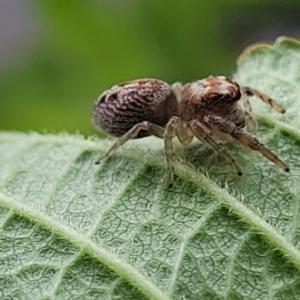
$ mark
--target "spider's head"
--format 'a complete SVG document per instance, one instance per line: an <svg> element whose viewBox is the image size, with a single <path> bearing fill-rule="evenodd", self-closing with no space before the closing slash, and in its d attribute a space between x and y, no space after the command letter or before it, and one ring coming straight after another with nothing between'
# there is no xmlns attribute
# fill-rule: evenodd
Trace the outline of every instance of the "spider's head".
<svg viewBox="0 0 300 300"><path fill-rule="evenodd" d="M189 98L195 101L205 103L209 103L213 105L218 103L221 104L230 103L238 101L241 97L241 93L239 85L232 79L228 77L222 76L213 77L215 76L210 76L204 79L199 80L191 84L188 88L187 92Z"/></svg>

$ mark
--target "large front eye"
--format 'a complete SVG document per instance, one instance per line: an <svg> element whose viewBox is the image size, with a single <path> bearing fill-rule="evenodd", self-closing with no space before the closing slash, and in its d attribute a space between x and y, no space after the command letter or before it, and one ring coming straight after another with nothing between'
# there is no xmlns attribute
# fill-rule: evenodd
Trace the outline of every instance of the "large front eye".
<svg viewBox="0 0 300 300"><path fill-rule="evenodd" d="M214 100L218 100L220 97L220 95L216 93L212 93L214 94L211 94L211 99Z"/></svg>

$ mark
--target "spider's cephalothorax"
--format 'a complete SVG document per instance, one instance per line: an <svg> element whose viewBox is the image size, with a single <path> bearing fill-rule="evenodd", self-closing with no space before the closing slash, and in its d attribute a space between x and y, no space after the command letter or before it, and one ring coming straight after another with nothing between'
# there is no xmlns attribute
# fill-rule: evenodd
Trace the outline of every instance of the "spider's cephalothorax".
<svg viewBox="0 0 300 300"><path fill-rule="evenodd" d="M113 136L120 137L107 152L97 162L98 164L113 154L116 149L130 139L153 135L164 139L165 145L165 153L168 170L168 182L171 187L173 180L172 147L172 140L176 135L182 144L187 145L191 142L194 136L201 141L208 144L220 153L238 174L242 174L241 170L224 146L223 142L235 139L254 150L260 151L264 156L286 171L290 169L273 152L268 149L249 133L255 130L255 121L252 116L248 96L256 96L283 114L285 111L280 105L263 93L248 87L241 87L231 78L221 76L215 77L211 76L185 85L176 83L171 86L161 80L153 79L138 79L114 86L100 95L94 106L94 124Z"/></svg>

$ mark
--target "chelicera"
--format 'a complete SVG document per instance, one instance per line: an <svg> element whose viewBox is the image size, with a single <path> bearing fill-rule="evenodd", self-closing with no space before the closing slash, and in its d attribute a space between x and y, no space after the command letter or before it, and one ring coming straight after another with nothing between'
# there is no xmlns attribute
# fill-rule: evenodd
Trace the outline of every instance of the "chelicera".
<svg viewBox="0 0 300 300"><path fill-rule="evenodd" d="M94 105L93 117L95 125L107 133L119 138L111 147L96 163L100 163L109 157L122 145L130 139L143 137L151 135L164 139L164 149L168 173L168 185L173 186L172 139L176 136L182 145L189 145L194 137L213 148L228 162L238 175L242 175L241 170L223 144L233 139L254 150L258 151L268 159L284 170L289 171L288 166L271 151L250 134L255 130L255 121L251 113L251 107L247 97L254 95L281 113L286 112L279 104L266 95L254 89L247 87L241 87L231 78L223 76L209 76L207 78L183 85L179 83L175 83L171 86L165 82L157 79L139 79L116 85L101 94Z"/></svg>

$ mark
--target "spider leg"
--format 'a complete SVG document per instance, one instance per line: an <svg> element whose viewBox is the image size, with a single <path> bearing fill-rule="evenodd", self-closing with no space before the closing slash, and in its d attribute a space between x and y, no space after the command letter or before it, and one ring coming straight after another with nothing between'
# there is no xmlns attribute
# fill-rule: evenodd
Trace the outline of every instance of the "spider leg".
<svg viewBox="0 0 300 300"><path fill-rule="evenodd" d="M130 139L132 139L136 137L141 130L145 130L146 131L151 135L157 136L158 137L163 138L164 134L164 128L154 124L147 121L146 121L139 123L134 126L127 132L115 142L107 152L96 161L96 165L101 163L113 154L116 150Z"/></svg>
<svg viewBox="0 0 300 300"><path fill-rule="evenodd" d="M245 111L244 114L245 123L247 131L251 133L255 131L256 123L252 115L247 111Z"/></svg>
<svg viewBox="0 0 300 300"><path fill-rule="evenodd" d="M168 186L170 189L173 185L174 175L174 169L172 159L173 148L172 143L173 138L176 136L176 129L182 120L174 115L169 121L166 126L165 132L164 135L164 148L166 161L167 165L168 175Z"/></svg>
<svg viewBox="0 0 300 300"><path fill-rule="evenodd" d="M224 146L224 144L216 137L212 133L209 128L208 128L198 120L196 119L195 119L190 122L190 127L195 136L201 141L208 144L220 154L231 166L236 172L239 176L243 175L239 167Z"/></svg>
<svg viewBox="0 0 300 300"><path fill-rule="evenodd" d="M252 108L249 101L248 95L245 93L244 92L244 97L242 97L241 101L242 111L243 109L245 123L247 130L247 132L254 132L256 127L256 123L255 120L252 115Z"/></svg>
<svg viewBox="0 0 300 300"><path fill-rule="evenodd" d="M266 103L276 110L281 113L285 113L286 110L279 104L275 101L265 94L255 89L253 89L249 87L241 87L241 90L248 96L255 96L259 98Z"/></svg>
<svg viewBox="0 0 300 300"><path fill-rule="evenodd" d="M239 128L232 122L226 120L221 117L213 115L209 115L204 117L204 123L208 125L211 128L213 128L223 133L227 133L244 145L254 150L258 151L268 159L281 168L288 172L289 170L288 166L281 160L271 151L267 148L255 138L246 132Z"/></svg>

